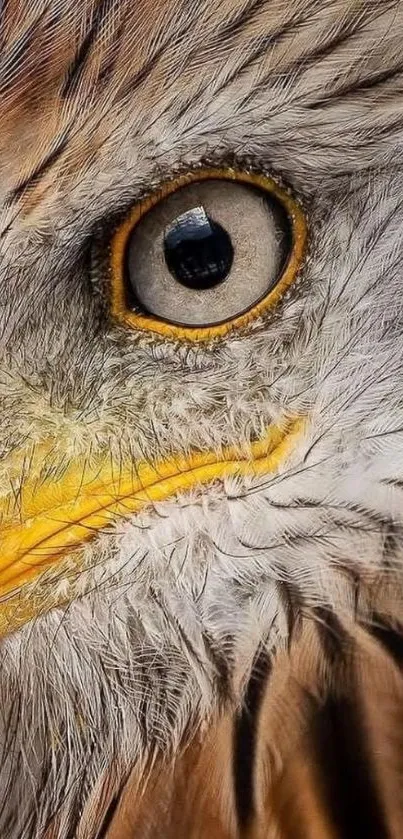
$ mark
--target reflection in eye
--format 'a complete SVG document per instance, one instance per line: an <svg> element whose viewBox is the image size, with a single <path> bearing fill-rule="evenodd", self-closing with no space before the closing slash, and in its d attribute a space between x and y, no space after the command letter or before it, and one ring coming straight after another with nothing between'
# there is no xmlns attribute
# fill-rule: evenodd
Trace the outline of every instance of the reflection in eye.
<svg viewBox="0 0 403 839"><path fill-rule="evenodd" d="M233 259L233 249L230 237L225 229L219 224L209 217L203 207L196 207L179 216L165 231L164 242L165 260L171 275L188 288L199 289L211 288L224 280L230 271Z"/></svg>
<svg viewBox="0 0 403 839"><path fill-rule="evenodd" d="M126 253L126 273L130 291L129 299L133 307L139 306L145 312L176 324L195 326L216 324L237 316L258 302L276 283L290 249L290 226L286 213L276 200L247 185L215 180L185 186L165 198L140 219L128 241Z"/></svg>

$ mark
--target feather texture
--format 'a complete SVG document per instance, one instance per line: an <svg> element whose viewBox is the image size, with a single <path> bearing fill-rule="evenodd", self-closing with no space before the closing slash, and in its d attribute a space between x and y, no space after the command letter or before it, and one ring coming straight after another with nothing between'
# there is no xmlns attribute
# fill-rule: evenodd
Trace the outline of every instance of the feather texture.
<svg viewBox="0 0 403 839"><path fill-rule="evenodd" d="M39 582L47 607L42 615L0 641L0 835L6 839L150 839L174 836L224 839L308 839L401 834L401 656L403 525L403 300L402 295L403 3L395 0L145 0L7 0L0 5L0 455L23 452L17 476L0 461L0 493L10 492L17 511L23 482L44 439L54 442L38 476L60 475L71 457L82 458L83 472L98 452L108 451L117 468L126 458L152 460L195 449L219 452L223 446L251 443L271 424L296 415L307 417L306 430L289 459L275 474L212 485L155 505L101 533L86 549L80 594L66 609L52 608L53 596L67 591L67 572L45 574ZM110 276L105 268L111 231L130 206L176 173L199 167L204 160L211 165L234 164L275 176L301 200L309 225L309 252L298 279L276 309L225 340L197 346L124 330L112 322L105 304ZM245 242L257 242L258 232L245 217ZM20 594L37 598L35 585Z"/></svg>

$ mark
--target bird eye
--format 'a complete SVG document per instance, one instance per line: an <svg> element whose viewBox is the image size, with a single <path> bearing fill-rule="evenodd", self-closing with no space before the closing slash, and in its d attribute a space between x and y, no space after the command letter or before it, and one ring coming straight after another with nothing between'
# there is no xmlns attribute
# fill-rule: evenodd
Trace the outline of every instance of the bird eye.
<svg viewBox="0 0 403 839"><path fill-rule="evenodd" d="M206 169L188 173L164 185L161 189L136 205L114 235L111 248L111 291L112 313L118 320L138 329L146 329L168 336L198 340L224 334L235 327L244 325L273 305L293 280L302 262L306 239L305 216L297 202L270 178L242 171Z"/></svg>

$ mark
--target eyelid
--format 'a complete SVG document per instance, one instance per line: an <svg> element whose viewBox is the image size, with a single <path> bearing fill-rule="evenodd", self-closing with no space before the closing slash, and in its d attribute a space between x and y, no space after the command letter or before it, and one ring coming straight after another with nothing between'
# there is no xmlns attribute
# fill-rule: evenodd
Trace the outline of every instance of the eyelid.
<svg viewBox="0 0 403 839"><path fill-rule="evenodd" d="M111 316L119 323L137 330L151 332L169 339L197 342L209 341L214 338L223 337L233 330L247 326L253 320L274 307L294 280L302 264L307 242L307 225L304 212L299 204L285 189L281 187L270 177L256 173L232 169L205 168L185 173L165 183L157 190L136 204L114 234L111 243L111 275L110 294ZM171 324L158 318L129 309L126 298L125 269L125 253L129 238L139 221L151 208L182 187L193 183L218 179L242 183L253 186L277 199L283 207L290 221L292 241L291 254L277 283L266 296L246 312L223 323L206 327L188 327Z"/></svg>

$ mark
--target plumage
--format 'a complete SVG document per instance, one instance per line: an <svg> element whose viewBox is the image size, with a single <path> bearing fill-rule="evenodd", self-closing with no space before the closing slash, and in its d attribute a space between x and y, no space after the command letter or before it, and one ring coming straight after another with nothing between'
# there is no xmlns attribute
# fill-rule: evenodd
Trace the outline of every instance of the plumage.
<svg viewBox="0 0 403 839"><path fill-rule="evenodd" d="M17 517L30 475L39 485L62 479L70 462L82 462L83 478L105 452L118 472L122 465L252 445L269 428L303 416L304 428L286 459L271 474L228 477L151 504L98 532L84 547L73 597L68 586L76 568L76 555L1 598L0 761L0 835L6 839L191 839L345 839L355 835L400 837L403 818L401 749L403 489L402 279L403 179L403 3L396 0L107 0L5 0L0 5L0 490ZM272 177L300 203L308 224L308 250L295 282L272 310L221 339L198 344L125 328L110 317L108 255L111 235L133 205L169 179L202 166L238 167ZM245 217L245 242L257 238L252 221Z"/></svg>

